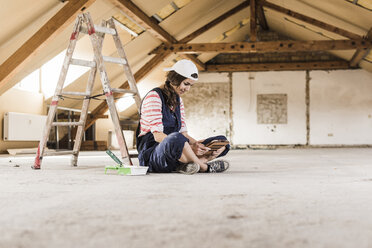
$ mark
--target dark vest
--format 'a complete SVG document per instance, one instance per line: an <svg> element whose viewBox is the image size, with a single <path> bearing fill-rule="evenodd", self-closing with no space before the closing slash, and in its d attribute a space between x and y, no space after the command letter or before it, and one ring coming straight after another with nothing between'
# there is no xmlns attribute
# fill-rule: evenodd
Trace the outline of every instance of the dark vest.
<svg viewBox="0 0 372 248"><path fill-rule="evenodd" d="M162 116L163 128L164 126L163 132L167 135L174 132L178 132L181 128L181 118L180 105L177 106L174 112L170 110L170 109L166 104L161 88L155 88L150 91L156 91L159 95L161 99L162 103ZM141 166L145 166L152 152L159 143L155 141L153 134L149 132L143 136L139 137L138 136L140 132L140 124L139 122L136 134L137 140L136 144L138 152L138 158ZM180 101L179 95L177 96L178 103Z"/></svg>

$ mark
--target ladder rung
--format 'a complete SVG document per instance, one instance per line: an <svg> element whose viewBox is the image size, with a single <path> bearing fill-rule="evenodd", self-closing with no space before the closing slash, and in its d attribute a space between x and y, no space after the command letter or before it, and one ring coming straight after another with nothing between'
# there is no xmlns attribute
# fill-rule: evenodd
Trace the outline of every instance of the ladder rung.
<svg viewBox="0 0 372 248"><path fill-rule="evenodd" d="M71 64L76 65L88 67L96 67L96 63L95 61L91 61L79 59L71 59Z"/></svg>
<svg viewBox="0 0 372 248"><path fill-rule="evenodd" d="M103 56L103 60L107 62L121 64L127 64L126 59L113 57Z"/></svg>
<svg viewBox="0 0 372 248"><path fill-rule="evenodd" d="M91 95L84 92L63 92L61 93L62 97L63 95L67 95L82 96L89 96Z"/></svg>
<svg viewBox="0 0 372 248"><path fill-rule="evenodd" d="M81 122L54 122L53 121L52 126L81 126L85 123Z"/></svg>
<svg viewBox="0 0 372 248"><path fill-rule="evenodd" d="M114 35L116 35L116 33L115 29L105 27L94 25L95 31L99 33L104 33ZM80 30L80 32L87 34L88 34L88 32L87 28L83 27L81 27Z"/></svg>
<svg viewBox="0 0 372 248"><path fill-rule="evenodd" d="M126 94L124 93L129 93L135 95L137 94L137 92L133 90L122 89L116 88L115 88L110 89L114 92L118 93L122 93Z"/></svg>
<svg viewBox="0 0 372 248"><path fill-rule="evenodd" d="M55 156L62 155L66 155L77 154L73 151L69 150L70 151L46 151L45 154L47 156Z"/></svg>

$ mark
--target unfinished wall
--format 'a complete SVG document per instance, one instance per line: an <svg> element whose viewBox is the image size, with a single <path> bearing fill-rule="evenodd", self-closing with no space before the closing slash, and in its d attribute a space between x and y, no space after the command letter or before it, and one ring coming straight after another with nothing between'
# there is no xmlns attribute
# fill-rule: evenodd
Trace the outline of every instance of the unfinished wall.
<svg viewBox="0 0 372 248"><path fill-rule="evenodd" d="M43 108L43 95L41 94L26 91L15 89L11 89L0 96L0 114L1 118L0 127L1 132L0 137L0 153L5 153L6 149L19 148L30 148L37 147L38 142L30 141L27 142L23 141L3 141L3 120L5 112L14 112L36 114L45 114Z"/></svg>
<svg viewBox="0 0 372 248"><path fill-rule="evenodd" d="M306 109L305 102L305 71L298 72L268 72L246 73L233 73L232 79L233 85L233 98L232 102L233 116L233 144L237 145L242 144L306 144L306 118L305 113Z"/></svg>
<svg viewBox="0 0 372 248"><path fill-rule="evenodd" d="M362 70L340 70L331 72L321 71L310 71L310 144L315 145L355 145L372 144L372 73Z"/></svg>
<svg viewBox="0 0 372 248"><path fill-rule="evenodd" d="M306 71L288 71L280 72L232 73L232 118L230 118L230 104L229 100L230 88L229 84L230 80L227 73L201 73L199 81L192 87L191 91L183 96L189 133L197 139L218 134L223 134L229 136L229 125L232 120L232 141L234 145L245 144L262 144L291 145L298 144L305 145L307 140L306 127L306 104L305 99ZM309 85L310 89L309 124L310 130L309 145L349 145L372 144L372 98L370 92L372 92L372 74L363 70L338 70L329 72L323 71L310 71L310 78ZM106 140L108 129L112 129L110 119L97 121L97 140Z"/></svg>
<svg viewBox="0 0 372 248"><path fill-rule="evenodd" d="M229 79L227 73L209 73L207 74L201 74L198 82L194 84L189 92L182 96L184 102L186 115L186 122L189 134L196 139L203 139L211 136L220 135L229 136L229 124L230 106L229 102L230 90Z"/></svg>

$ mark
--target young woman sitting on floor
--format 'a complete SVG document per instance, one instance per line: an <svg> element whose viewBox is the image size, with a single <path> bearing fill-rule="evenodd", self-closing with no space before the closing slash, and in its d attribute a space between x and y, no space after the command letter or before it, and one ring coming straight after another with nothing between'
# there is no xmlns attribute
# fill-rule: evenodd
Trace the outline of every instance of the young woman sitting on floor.
<svg viewBox="0 0 372 248"><path fill-rule="evenodd" d="M160 173L178 172L186 174L193 174L199 172L222 172L228 169L229 163L224 160L213 160L219 157L226 155L230 149L229 145L224 146L215 151L211 152L205 145L214 140L227 140L225 136L216 136L208 138L204 140L198 141L188 135L186 125L184 107L182 100L180 96L188 92L198 79L198 70L194 63L188 60L180 60L174 64L171 68L166 68L167 74L167 78L164 86L160 88L155 88L146 95L142 103L140 122L137 131L137 149L139 154L138 158L141 166L149 166L149 171Z"/></svg>

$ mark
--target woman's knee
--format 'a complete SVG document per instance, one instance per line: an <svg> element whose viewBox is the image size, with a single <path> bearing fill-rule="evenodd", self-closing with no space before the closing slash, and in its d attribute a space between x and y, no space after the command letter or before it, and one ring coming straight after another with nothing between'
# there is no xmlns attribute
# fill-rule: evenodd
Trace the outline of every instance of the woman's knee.
<svg viewBox="0 0 372 248"><path fill-rule="evenodd" d="M170 144L172 144L177 143L175 144L184 143L188 141L188 140L184 135L178 132L174 132L167 135L167 137L163 140L166 142Z"/></svg>
<svg viewBox="0 0 372 248"><path fill-rule="evenodd" d="M226 136L222 135L220 135L213 137L215 140L227 140Z"/></svg>

